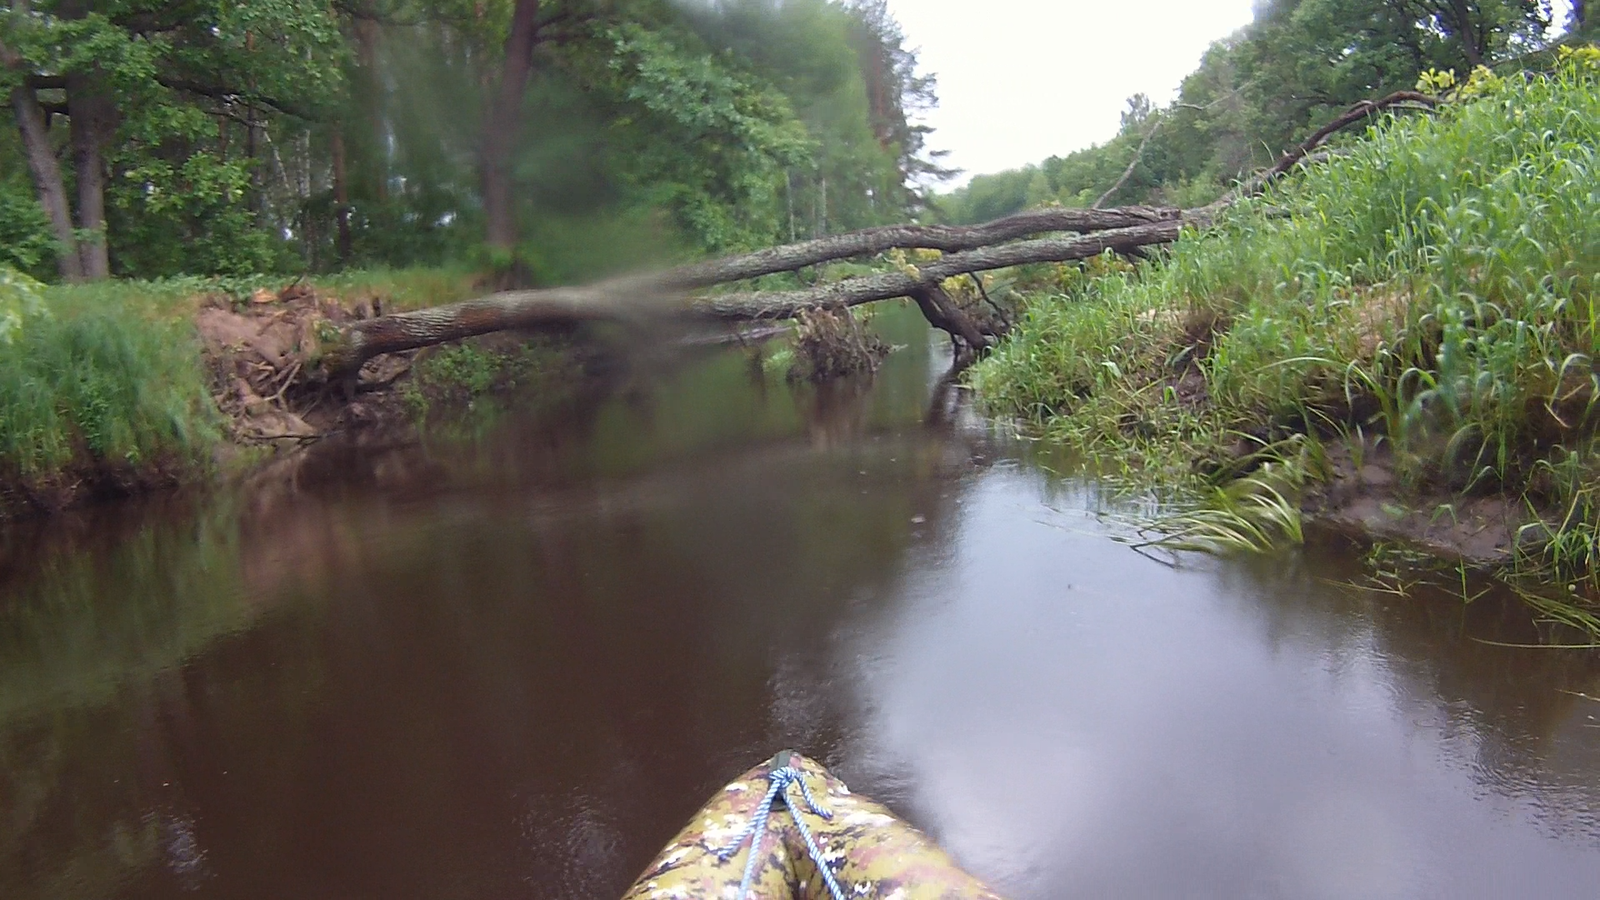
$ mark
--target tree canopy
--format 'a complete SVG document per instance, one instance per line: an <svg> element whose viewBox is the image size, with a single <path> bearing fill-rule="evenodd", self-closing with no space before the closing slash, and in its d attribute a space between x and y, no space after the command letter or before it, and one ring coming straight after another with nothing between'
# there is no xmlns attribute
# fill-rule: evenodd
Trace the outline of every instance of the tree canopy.
<svg viewBox="0 0 1600 900"><path fill-rule="evenodd" d="M430 263L467 259L515 269L524 280L564 280L658 258L744 247L903 219L921 202L919 179L938 168L916 116L933 102L933 88L882 0L271 0L239 4L222 0L14 0L0 12L0 88L8 97L16 126L0 133L0 262L45 279L320 270L344 265Z"/></svg>
<svg viewBox="0 0 1600 900"><path fill-rule="evenodd" d="M1564 23L1548 0L1261 0L1251 25L1212 46L1169 104L1159 108L1143 95L1131 98L1118 135L1106 143L1017 170L975 177L966 187L938 199L941 216L953 222L977 222L1051 201L1069 206L1145 202L1187 206L1213 199L1244 173L1269 161L1349 104L1414 87L1426 72L1451 70L1463 78L1476 67L1511 67L1550 44L1552 33L1564 27L1571 38L1588 27L1584 2L1574 3Z"/></svg>

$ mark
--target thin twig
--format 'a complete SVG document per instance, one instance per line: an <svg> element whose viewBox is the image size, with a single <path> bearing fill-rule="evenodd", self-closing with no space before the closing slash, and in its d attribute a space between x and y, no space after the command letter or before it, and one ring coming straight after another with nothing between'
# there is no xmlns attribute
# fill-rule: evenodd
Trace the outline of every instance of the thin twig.
<svg viewBox="0 0 1600 900"><path fill-rule="evenodd" d="M975 273L967 273L976 286L982 298L997 314L1008 331L1012 328L1013 324L1005 312L989 295L980 277Z"/></svg>
<svg viewBox="0 0 1600 900"><path fill-rule="evenodd" d="M1144 137L1133 158L1118 180L1103 194L1096 200L1090 209L1101 209L1110 198L1128 182L1139 164L1147 147L1151 140L1160 129L1163 120L1158 116L1154 116L1154 122Z"/></svg>

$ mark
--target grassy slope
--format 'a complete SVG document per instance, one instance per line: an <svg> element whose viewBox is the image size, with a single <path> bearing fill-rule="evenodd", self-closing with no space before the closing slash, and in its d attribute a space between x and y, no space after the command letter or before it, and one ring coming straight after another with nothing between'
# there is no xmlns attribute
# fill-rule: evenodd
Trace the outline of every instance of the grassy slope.
<svg viewBox="0 0 1600 900"><path fill-rule="evenodd" d="M1214 231L1184 237L1165 261L1137 273L1111 272L1064 293L1036 299L1016 336L974 372L974 381L990 403L1154 473L1192 482L1225 481L1243 448L1305 460L1304 445L1349 437L1352 447L1383 443L1407 485L1518 492L1553 520L1545 559L1569 575L1600 579L1600 463L1593 438L1594 404L1600 392L1600 315L1593 292L1600 260L1600 95L1594 58L1581 56L1547 79L1475 82L1477 97L1434 116L1409 118L1378 126L1344 155L1237 209Z"/></svg>
<svg viewBox="0 0 1600 900"><path fill-rule="evenodd" d="M211 397L191 318L202 300L220 293L245 298L254 290L282 288L283 278L248 280L177 279L159 282L117 282L45 288L36 292L41 313L27 315L0 340L0 511L22 499L18 493L33 493L48 502L52 494L85 479L129 488L154 480L169 480L205 470L225 430ZM352 301L365 297L382 297L388 309L412 308L463 299L474 294L471 275L458 270L355 271L317 280L318 289Z"/></svg>

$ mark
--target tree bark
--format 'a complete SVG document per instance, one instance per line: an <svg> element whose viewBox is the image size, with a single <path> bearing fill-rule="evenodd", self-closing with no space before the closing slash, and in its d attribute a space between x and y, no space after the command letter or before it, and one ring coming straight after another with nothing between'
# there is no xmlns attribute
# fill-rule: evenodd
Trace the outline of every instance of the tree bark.
<svg viewBox="0 0 1600 900"><path fill-rule="evenodd" d="M1155 244L1172 243L1187 222L1177 219L1067 238L1048 238L1004 244L948 255L912 272L897 272L853 278L802 290L719 294L695 299L684 311L691 315L728 320L792 318L802 309L818 306L840 308L893 298L912 297L925 286L934 285L954 276L1034 263L1071 261L1095 257L1109 250L1120 253Z"/></svg>
<svg viewBox="0 0 1600 900"><path fill-rule="evenodd" d="M1482 16L1482 13L1475 13L1469 0L1450 0L1445 9L1441 11L1460 42L1468 63L1474 68L1483 65L1487 49L1484 45L1486 36L1475 19Z"/></svg>
<svg viewBox="0 0 1600 900"><path fill-rule="evenodd" d="M484 119L481 147L481 176L486 226L486 242L491 249L514 254L518 236L513 199L514 185L511 169L511 157L522 122L522 108L533 65L532 54L537 41L540 0L517 0L506 42L499 80Z"/></svg>
<svg viewBox="0 0 1600 900"><path fill-rule="evenodd" d="M69 74L67 80L67 100L78 200L78 223L82 237L78 243L84 279L99 280L110 277L105 214L105 163L102 149L113 126L114 106L92 74Z"/></svg>
<svg viewBox="0 0 1600 900"><path fill-rule="evenodd" d="M625 277L606 282L616 288L644 291L683 291L794 270L833 260L881 253L893 249L922 249L959 252L1045 232L1086 233L1180 220L1184 212L1175 208L1132 206L1112 209L1046 208L1022 212L983 224L970 226L902 225L876 227L684 266L662 273Z"/></svg>
<svg viewBox="0 0 1600 900"><path fill-rule="evenodd" d="M1029 211L980 225L963 227L908 225L873 228L685 266L663 272L617 278L582 287L504 292L466 302L360 321L347 326L323 352L317 377L350 378L372 357L502 330L568 326L582 321L657 318L735 321L787 319L813 307L843 308L892 298L913 297L932 323L978 350L991 342L943 293L942 282L955 276L1027 264L1088 259L1109 251L1128 256L1147 246L1173 243L1188 225L1204 227L1237 198L1257 193L1298 166L1338 131L1361 122L1380 110L1407 105L1436 106L1438 99L1414 92L1400 92L1378 101L1359 103L1228 196L1206 207L1190 210L1144 207L1099 210L1052 208ZM919 268L853 278L800 290L765 292L734 292L684 299L693 290L805 267L829 260L880 253L892 249L938 249L947 254ZM1015 239L1049 232L1078 232L1077 236Z"/></svg>
<svg viewBox="0 0 1600 900"><path fill-rule="evenodd" d="M73 228L68 201L60 168L46 134L45 115L32 89L24 85L13 89L11 99L28 163L39 201L45 211L58 244L57 260L59 273L66 281L81 281L84 276L82 261Z"/></svg>
<svg viewBox="0 0 1600 900"><path fill-rule="evenodd" d="M337 252L341 262L348 262L352 254L353 245L350 221L350 210L347 178L345 146L342 125L336 125L332 137L332 171L337 229Z"/></svg>
<svg viewBox="0 0 1600 900"><path fill-rule="evenodd" d="M956 306L941 285L931 284L916 290L910 295L931 325L947 332L969 353L985 349L993 345L993 339L979 329L972 319Z"/></svg>
<svg viewBox="0 0 1600 900"><path fill-rule="evenodd" d="M1175 240L1186 221L1171 219L1075 237L1023 241L951 254L914 271L859 277L803 290L722 294L662 304L610 282L585 287L505 292L461 303L359 321L345 328L338 342L325 349L321 362L322 373L331 378L350 376L372 357L503 330L539 328L584 321L613 320L654 316L732 321L787 319L813 307L845 308L873 301L928 294L925 302L937 304L939 295L929 293L947 277L1032 263L1088 259L1109 250L1120 252ZM962 336L978 349L990 343L976 330ZM964 327L947 315L944 322L954 330Z"/></svg>
<svg viewBox="0 0 1600 900"><path fill-rule="evenodd" d="M11 92L10 99L24 151L35 186L38 199L46 214L59 247L57 256L58 270L65 281L79 281L83 275L82 264L72 226L69 204L59 166L48 139L46 115L33 89L25 79ZM17 71L25 71L27 67L24 60L4 42L0 42L0 66ZM13 0L11 5L14 12L25 15L30 9L27 0Z"/></svg>

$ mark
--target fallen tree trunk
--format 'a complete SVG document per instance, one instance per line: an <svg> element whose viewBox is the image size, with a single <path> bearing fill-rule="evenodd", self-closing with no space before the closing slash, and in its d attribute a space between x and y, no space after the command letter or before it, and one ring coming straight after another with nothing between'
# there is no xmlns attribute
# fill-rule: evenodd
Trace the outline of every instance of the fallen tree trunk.
<svg viewBox="0 0 1600 900"><path fill-rule="evenodd" d="M613 284L641 283L668 290L690 290L794 270L833 260L878 254L894 249L917 249L961 252L1047 232L1088 233L1179 220L1183 213L1177 208L1132 206L1112 209L1046 208L1022 212L983 224L971 226L905 225L877 227L778 247L747 254L683 266L660 275L616 280Z"/></svg>
<svg viewBox="0 0 1600 900"><path fill-rule="evenodd" d="M1073 261L1095 257L1108 250L1127 253L1137 248L1175 241L1186 223L1181 219L1066 238L1050 238L1017 242L945 256L911 272L895 272L859 277L802 290L719 294L697 298L687 307L692 314L735 320L792 318L801 309L820 306L842 308L880 300L914 296L918 291L955 276L1033 263Z"/></svg>
<svg viewBox="0 0 1600 900"><path fill-rule="evenodd" d="M317 378L350 378L370 358L502 330L568 326L585 321L662 317L722 320L767 320L793 318L806 308L841 308L898 297L914 297L930 321L975 351L990 345L994 336L981 330L945 296L939 284L950 277L1027 264L1088 259L1109 251L1136 257L1147 246L1172 243L1186 225L1205 225L1240 197L1256 194L1300 164L1338 132L1391 108L1437 106L1438 99L1414 92L1402 92L1354 106L1230 194L1208 206L1193 210L1140 206L1106 209L1049 208L1033 210L974 226L900 225L862 230L679 267L662 272L625 276L581 287L505 292L455 304L359 321L345 327L323 348ZM802 290L729 293L690 297L692 291L848 258L874 255L896 249L938 250L949 254L919 269L855 277ZM1050 232L1070 232L1078 236L1018 239Z"/></svg>
<svg viewBox="0 0 1600 900"><path fill-rule="evenodd" d="M913 297L953 276L1033 263L1089 259L1106 251L1125 252L1175 240L1185 223L1196 219L1167 220L1073 237L1022 241L948 255L915 271L856 277L803 290L729 293L699 297L684 303L680 294L651 298L629 291L619 293L614 282L585 287L505 292L455 304L363 320L344 328L339 340L324 350L320 366L327 377L347 377L372 357L503 330L530 329L592 321L663 317L726 320L766 320L794 318L802 309L817 307L843 308L886 299ZM944 321L933 322L980 348L987 344L968 323L950 321L950 314L960 315L952 306Z"/></svg>

